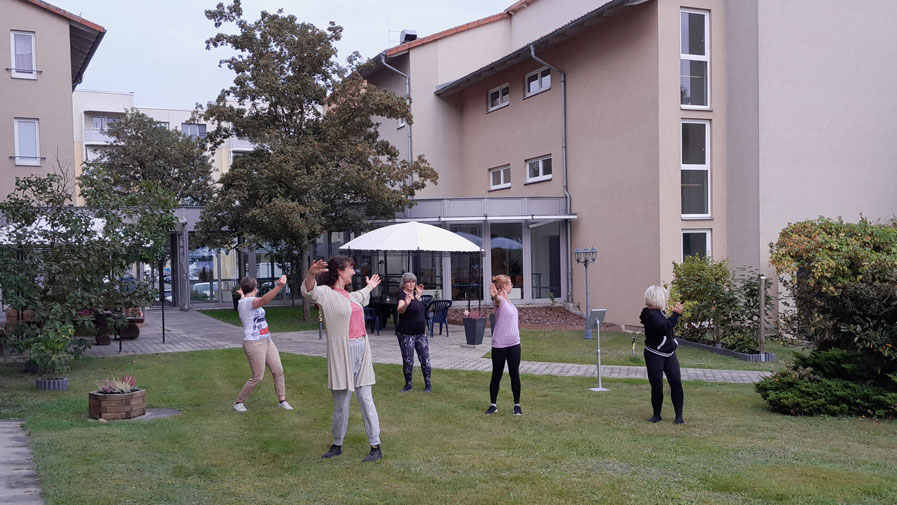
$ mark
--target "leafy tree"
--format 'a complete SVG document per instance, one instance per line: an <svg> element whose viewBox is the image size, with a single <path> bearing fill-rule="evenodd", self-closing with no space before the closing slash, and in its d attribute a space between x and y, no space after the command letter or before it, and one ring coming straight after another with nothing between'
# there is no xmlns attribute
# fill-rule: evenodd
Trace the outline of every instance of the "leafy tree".
<svg viewBox="0 0 897 505"><path fill-rule="evenodd" d="M84 348L71 339L76 326L88 326L95 313L111 309L113 327L120 327L127 323L123 309L145 306L151 299L151 288L142 281L125 275L128 269L135 261L152 261L161 253L173 223L174 200L169 192L153 182L142 181L134 193L125 193L99 170L79 178L79 186L86 203L84 207L74 207L74 181L62 163L57 160L56 170L48 175L17 178L15 189L0 205L0 211L7 221L0 238L0 278L6 305L20 313L30 311L32 323L18 323L8 338L12 347L29 355L30 362L44 372L65 371L72 357L77 357Z"/></svg>
<svg viewBox="0 0 897 505"><path fill-rule="evenodd" d="M136 110L126 112L122 120L109 126L108 134L112 139L109 147L102 150L96 162L88 164L87 172L102 166L105 175L111 178L111 182L125 192L134 192L139 190L143 182L154 182L173 193L181 205L204 205L212 196L212 176L211 165L204 142L157 124L156 120Z"/></svg>
<svg viewBox="0 0 897 505"><path fill-rule="evenodd" d="M369 219L388 219L412 203L414 194L438 177L422 155L412 162L399 159L399 149L379 137L375 117L412 120L407 102L393 93L367 84L358 72L360 57L355 52L344 67L336 60L337 52L333 44L341 38L342 28L333 23L323 30L278 11L274 14L262 11L257 21L245 20L239 0L226 7L221 3L205 13L218 29L227 22L236 25L236 34L219 33L207 41L207 48L229 47L238 53L220 63L236 73L233 86L221 91L216 100L204 110L204 117L221 125L208 136L213 146L232 136L247 138L255 147L250 154L236 158L229 172L221 176L219 189L203 212L197 229L202 240L210 246L225 247L237 243L272 247L286 272L293 272L294 287L300 281L304 253L315 238L328 231L364 230Z"/></svg>

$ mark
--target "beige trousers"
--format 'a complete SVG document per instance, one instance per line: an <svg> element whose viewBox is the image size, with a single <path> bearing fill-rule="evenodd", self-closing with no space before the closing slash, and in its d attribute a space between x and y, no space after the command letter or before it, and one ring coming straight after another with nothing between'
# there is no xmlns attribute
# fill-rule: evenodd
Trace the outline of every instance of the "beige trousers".
<svg viewBox="0 0 897 505"><path fill-rule="evenodd" d="M239 394L237 402L245 402L258 384L262 381L266 365L269 368L274 378L275 391L278 397L285 396L285 382L283 369L277 348L271 338L266 338L257 340L244 340L242 346L248 359L251 371L251 377L245 384Z"/></svg>

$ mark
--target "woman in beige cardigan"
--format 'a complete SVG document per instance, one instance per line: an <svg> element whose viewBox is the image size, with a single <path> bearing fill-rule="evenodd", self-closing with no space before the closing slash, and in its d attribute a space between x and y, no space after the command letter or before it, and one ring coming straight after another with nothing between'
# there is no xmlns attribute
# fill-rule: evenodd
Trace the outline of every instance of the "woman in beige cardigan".
<svg viewBox="0 0 897 505"><path fill-rule="evenodd" d="M327 332L328 387L331 391L334 404L332 423L333 442L329 449L322 457L329 458L340 455L348 423L348 410L353 390L360 405L366 433L371 446L370 453L362 460L366 462L375 461L381 458L379 418L372 397L371 387L375 382L371 353L364 321L363 307L369 303L370 292L381 283L378 274L366 279L366 287L356 292L347 292L344 288L350 285L355 272L353 259L336 255L326 263L321 260L315 261L309 269L301 288L302 295L308 297L311 302L320 306ZM323 285L316 284L318 275Z"/></svg>

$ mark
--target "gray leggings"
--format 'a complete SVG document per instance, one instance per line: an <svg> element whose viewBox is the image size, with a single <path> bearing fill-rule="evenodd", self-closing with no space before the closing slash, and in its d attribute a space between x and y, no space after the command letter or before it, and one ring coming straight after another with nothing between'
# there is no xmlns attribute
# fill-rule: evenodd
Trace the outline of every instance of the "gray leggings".
<svg viewBox="0 0 897 505"><path fill-rule="evenodd" d="M380 434L379 417L373 400L371 386L355 386L355 394L360 406L366 433L371 446L380 445ZM341 446L343 443L348 424L349 408L352 392L348 389L341 390L331 390L334 406L333 410L332 423L333 444ZM349 339L350 364L353 368L353 383L357 380L365 355L365 338Z"/></svg>

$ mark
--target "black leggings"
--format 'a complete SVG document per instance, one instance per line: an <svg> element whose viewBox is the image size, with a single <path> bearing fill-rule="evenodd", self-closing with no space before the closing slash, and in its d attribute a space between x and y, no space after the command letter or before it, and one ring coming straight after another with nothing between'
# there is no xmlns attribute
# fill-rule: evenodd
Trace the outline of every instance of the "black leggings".
<svg viewBox="0 0 897 505"><path fill-rule="evenodd" d="M426 334L414 335L407 335L397 332L397 336L401 351L403 362L403 372L406 385L411 385L415 350L417 351L426 387L431 385L431 370L430 359L428 349L428 340Z"/></svg>
<svg viewBox="0 0 897 505"><path fill-rule="evenodd" d="M514 346L505 348L491 348L493 368L490 385L490 395L491 403L496 404L500 385L506 361L507 362L511 381L511 385L515 404L519 404L520 400L520 392L521 388L520 384L519 367L521 359L521 345L518 344Z"/></svg>
<svg viewBox="0 0 897 505"><path fill-rule="evenodd" d="M663 375L665 374L671 390L671 394L675 415L682 415L684 394L681 381L680 368L677 356L674 354L667 358L645 350L644 354L648 377L651 387L651 401L654 415L660 416L663 402Z"/></svg>

